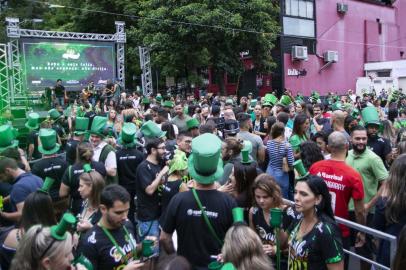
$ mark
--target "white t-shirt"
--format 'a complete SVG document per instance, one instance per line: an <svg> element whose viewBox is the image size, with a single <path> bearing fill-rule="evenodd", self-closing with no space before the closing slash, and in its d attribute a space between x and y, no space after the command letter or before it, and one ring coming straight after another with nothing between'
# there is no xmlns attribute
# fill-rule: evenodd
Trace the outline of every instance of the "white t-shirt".
<svg viewBox="0 0 406 270"><path fill-rule="evenodd" d="M104 164L107 170L108 169L116 169L117 167L116 159L116 155L114 151L111 151L107 156L107 157ZM103 141L95 148L94 147L94 151L93 160L95 161L99 161L99 160L102 150L107 143Z"/></svg>

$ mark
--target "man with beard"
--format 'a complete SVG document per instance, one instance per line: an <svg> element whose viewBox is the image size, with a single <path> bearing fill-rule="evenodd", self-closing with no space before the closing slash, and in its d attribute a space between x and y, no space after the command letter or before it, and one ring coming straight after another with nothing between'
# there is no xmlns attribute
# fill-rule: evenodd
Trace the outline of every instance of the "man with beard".
<svg viewBox="0 0 406 270"><path fill-rule="evenodd" d="M392 156L392 150L391 146L390 141L386 139L379 136L378 133L381 124L378 113L374 107L367 107L362 110L361 114L364 121L367 132L368 137L368 141L367 145L374 153L380 157L384 164L387 169L389 168L388 163Z"/></svg>
<svg viewBox="0 0 406 270"><path fill-rule="evenodd" d="M89 230L83 238L78 247L78 254L82 254L89 259L95 269L102 270L120 269L127 270L141 269L143 265L135 261L136 257L136 248L137 248L133 226L127 219L127 215L130 207L130 195L123 187L114 184L105 187L100 196L100 209L102 216L99 222Z"/></svg>
<svg viewBox="0 0 406 270"><path fill-rule="evenodd" d="M190 116L184 114L183 109L183 107L181 103L177 103L175 107L174 106L174 111L176 116L170 121L177 126L179 130L179 133L188 131L187 130L187 122L190 118Z"/></svg>
<svg viewBox="0 0 406 270"><path fill-rule="evenodd" d="M168 166L163 166L166 147L164 141L160 138L149 140L146 145L147 158L138 165L136 176L137 211L138 225L138 230L139 236L142 242L147 236L152 236L159 237L159 224L158 220L160 216L160 199L158 187L165 182L165 177L169 170Z"/></svg>
<svg viewBox="0 0 406 270"><path fill-rule="evenodd" d="M361 174L363 182L364 192L364 203L365 211L367 214L366 225L371 227L372 223L374 210L374 206L378 199L380 193L377 189L383 190L388 173L380 157L376 155L373 151L367 148L367 132L365 128L361 126L355 126L351 134L351 140L353 149L349 151L345 162ZM372 254L370 249L366 249L364 244L364 247L356 248L359 254L372 259ZM354 221L354 206L352 201L349 208L350 210L350 216ZM370 269L370 264L361 261L361 269Z"/></svg>

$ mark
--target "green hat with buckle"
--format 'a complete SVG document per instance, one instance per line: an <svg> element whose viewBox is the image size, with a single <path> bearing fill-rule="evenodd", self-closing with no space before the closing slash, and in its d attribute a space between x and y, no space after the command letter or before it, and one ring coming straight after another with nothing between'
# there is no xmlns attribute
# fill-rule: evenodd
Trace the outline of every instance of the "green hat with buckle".
<svg viewBox="0 0 406 270"><path fill-rule="evenodd" d="M190 176L200 184L211 184L220 178L223 174L223 162L221 158L221 149L222 143L220 139L214 134L207 133L198 136L192 140L192 152L188 160L188 167Z"/></svg>
<svg viewBox="0 0 406 270"><path fill-rule="evenodd" d="M141 133L147 138L161 138L165 136L166 135L166 131L162 131L156 123L150 120L146 122L141 126Z"/></svg>
<svg viewBox="0 0 406 270"><path fill-rule="evenodd" d="M62 115L55 109L52 109L48 111L48 114L51 119L55 121L59 119Z"/></svg>
<svg viewBox="0 0 406 270"><path fill-rule="evenodd" d="M280 99L278 104L283 106L287 106L291 104L292 103L292 99L288 96L287 95L283 95Z"/></svg>
<svg viewBox="0 0 406 270"><path fill-rule="evenodd" d="M108 120L107 117L97 116L95 116L92 122L91 128L89 132L90 132L90 134L98 136L103 138L105 137L104 133L106 125Z"/></svg>
<svg viewBox="0 0 406 270"><path fill-rule="evenodd" d="M38 190L45 193L49 193L49 191L54 183L55 181L56 180L50 177L46 177L41 188Z"/></svg>
<svg viewBox="0 0 406 270"><path fill-rule="evenodd" d="M89 124L89 118L85 117L76 117L75 122L75 130L74 134L80 136L85 134L88 128Z"/></svg>
<svg viewBox="0 0 406 270"><path fill-rule="evenodd" d="M380 121L378 112L374 106L369 106L362 109L361 114L363 121L365 124L365 126L372 124L374 124L380 126L381 126L381 121Z"/></svg>
<svg viewBox="0 0 406 270"><path fill-rule="evenodd" d="M169 170L168 175L171 175L173 172L178 171L183 171L187 169L188 167L188 160L186 156L185 152L184 152L177 149L176 148L175 153L172 159L169 163Z"/></svg>
<svg viewBox="0 0 406 270"><path fill-rule="evenodd" d="M39 114L34 112L32 112L28 115L28 119L26 123L25 122L25 127L31 130L35 130L39 128Z"/></svg>
<svg viewBox="0 0 406 270"><path fill-rule="evenodd" d="M136 135L137 129L135 124L133 123L125 123L122 128L120 136L118 140L118 143L121 145L128 147L134 146L136 144L137 140Z"/></svg>
<svg viewBox="0 0 406 270"><path fill-rule="evenodd" d="M8 148L17 147L19 142L17 141L19 140L15 140L17 134L17 130L15 129L10 125L6 124L7 125L1 125L0 128L0 152Z"/></svg>
<svg viewBox="0 0 406 270"><path fill-rule="evenodd" d="M188 131L189 130L195 128L199 128L200 123L199 122L196 118L190 118L186 123Z"/></svg>
<svg viewBox="0 0 406 270"><path fill-rule="evenodd" d="M303 163L301 159L297 160L293 163L293 166L298 174L298 177L295 179L299 180L304 178L308 176L309 174L309 173L305 168Z"/></svg>
<svg viewBox="0 0 406 270"><path fill-rule="evenodd" d="M168 100L167 100L163 102L163 107L172 108L174 107L174 103L172 101Z"/></svg>
<svg viewBox="0 0 406 270"><path fill-rule="evenodd" d="M42 144L38 146L38 151L43 154L48 155L54 154L58 152L60 148L60 146L57 142L57 135L55 130L51 129L40 129L39 134L39 138L41 143Z"/></svg>
<svg viewBox="0 0 406 270"><path fill-rule="evenodd" d="M270 93L269 93L265 95L264 100L264 104L262 105L267 106L271 106L275 105L278 101L278 98L274 95ZM268 105L269 104L271 105Z"/></svg>
<svg viewBox="0 0 406 270"><path fill-rule="evenodd" d="M68 237L67 236L66 232L71 229L73 229L76 223L76 218L70 213L65 213L62 217L62 218L58 224L51 227L51 236L56 240L62 241L66 239Z"/></svg>

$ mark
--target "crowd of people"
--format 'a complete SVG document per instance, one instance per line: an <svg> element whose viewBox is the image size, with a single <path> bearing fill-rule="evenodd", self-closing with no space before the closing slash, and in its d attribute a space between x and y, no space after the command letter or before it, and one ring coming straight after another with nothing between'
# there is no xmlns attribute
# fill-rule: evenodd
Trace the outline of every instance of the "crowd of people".
<svg viewBox="0 0 406 270"><path fill-rule="evenodd" d="M351 90L345 95L328 94L322 97L316 92L306 97L286 91L279 99L273 92L257 98L250 93L243 97L207 94L199 97L162 95L144 96L137 92L124 91L111 82L109 94L94 95L92 83L77 96L68 95L59 80L51 102L54 106L43 121L36 112L29 113L25 127L29 130L26 150L20 147L13 123L0 125L0 261L1 269L89 269L111 270L154 269L237 269L320 270L352 269L344 249L354 249L359 254L396 270L405 269L406 217L406 97L399 91L355 95ZM391 261L390 243L337 223L337 216L399 237L396 257ZM360 270L372 269L368 262L360 262Z"/></svg>

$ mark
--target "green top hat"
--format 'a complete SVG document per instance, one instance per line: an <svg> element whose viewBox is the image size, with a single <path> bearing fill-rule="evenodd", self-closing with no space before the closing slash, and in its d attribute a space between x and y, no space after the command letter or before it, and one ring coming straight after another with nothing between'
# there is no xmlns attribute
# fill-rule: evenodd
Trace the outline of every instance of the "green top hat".
<svg viewBox="0 0 406 270"><path fill-rule="evenodd" d="M91 128L90 131L91 134L96 135L102 137L104 137L104 132L107 122L107 118L105 117L99 116L95 116L92 122Z"/></svg>
<svg viewBox="0 0 406 270"><path fill-rule="evenodd" d="M299 180L302 179L308 176L309 174L309 173L305 168L301 159L294 161L293 165L295 169L299 175L300 176L295 179Z"/></svg>
<svg viewBox="0 0 406 270"><path fill-rule="evenodd" d="M239 207L236 207L232 209L233 221L235 223L244 223L244 209Z"/></svg>
<svg viewBox="0 0 406 270"><path fill-rule="evenodd" d="M281 209L277 208L272 208L270 211L270 223L273 228L279 228L281 226L282 222L283 211Z"/></svg>
<svg viewBox="0 0 406 270"><path fill-rule="evenodd" d="M174 106L173 102L168 100L167 100L163 102L163 107L173 108Z"/></svg>
<svg viewBox="0 0 406 270"><path fill-rule="evenodd" d="M225 263L221 268L221 270L237 270L231 262L227 262L229 263Z"/></svg>
<svg viewBox="0 0 406 270"><path fill-rule="evenodd" d="M201 135L197 137L192 140L192 153L189 158L188 163L189 172L190 176L194 179L199 183L204 184L210 184L216 181L222 176L223 172L223 163L221 157L221 148L222 142L216 135L207 133Z"/></svg>
<svg viewBox="0 0 406 270"><path fill-rule="evenodd" d="M285 95L284 95L280 98L279 103L279 104L283 106L287 106L291 104L292 102L291 98L289 96Z"/></svg>
<svg viewBox="0 0 406 270"><path fill-rule="evenodd" d="M55 121L61 117L61 115L56 109L52 109L48 111L48 114L51 119Z"/></svg>
<svg viewBox="0 0 406 270"><path fill-rule="evenodd" d="M161 138L165 136L166 135L166 131L162 131L157 124L150 120L146 122L141 126L141 133L147 138Z"/></svg>
<svg viewBox="0 0 406 270"><path fill-rule="evenodd" d="M51 227L51 236L55 239L61 241L65 240L67 238L67 234L66 233L69 229L73 228L76 223L76 218L70 213L65 213L62 218L60 222L58 224Z"/></svg>
<svg viewBox="0 0 406 270"><path fill-rule="evenodd" d="M46 177L44 182L42 186L39 190L40 191L45 193L49 193L49 191L54 183L55 181L56 180L50 177Z"/></svg>
<svg viewBox="0 0 406 270"><path fill-rule="evenodd" d="M120 136L118 140L118 143L124 146L130 146L135 145L136 141L136 133L137 129L135 124L133 123L125 123L122 128L122 130Z"/></svg>
<svg viewBox="0 0 406 270"><path fill-rule="evenodd" d="M55 153L59 151L60 147L60 146L57 142L56 144L57 136L56 131L52 129L40 129L39 134L39 138L42 144L38 146L38 151L41 153L46 155L50 155Z"/></svg>
<svg viewBox="0 0 406 270"><path fill-rule="evenodd" d="M200 123L199 122L196 118L190 118L186 123L188 131L189 130L195 128L199 128Z"/></svg>
<svg viewBox="0 0 406 270"><path fill-rule="evenodd" d="M162 100L162 96L161 95L157 95L155 99L156 99L156 101L160 102Z"/></svg>
<svg viewBox="0 0 406 270"><path fill-rule="evenodd" d="M83 117L76 117L75 122L75 130L74 134L79 136L85 134L88 128L89 124L89 118Z"/></svg>
<svg viewBox="0 0 406 270"><path fill-rule="evenodd" d="M11 126L7 124L8 125L4 125L0 126L0 152L8 148L15 147L19 146L18 145L18 141L16 139L15 141L16 135L16 130Z"/></svg>
<svg viewBox="0 0 406 270"><path fill-rule="evenodd" d="M143 97L141 103L144 104L150 104L150 99L147 97Z"/></svg>
<svg viewBox="0 0 406 270"><path fill-rule="evenodd" d="M274 105L278 102L278 98L274 95L269 93L265 95L264 100L264 104L262 104L266 106L265 103L269 103L273 106Z"/></svg>
<svg viewBox="0 0 406 270"><path fill-rule="evenodd" d="M86 270L93 270L94 268L91 262L82 254L79 257L75 258L74 262L73 260L73 265L75 266L79 264L80 264L86 268Z"/></svg>
<svg viewBox="0 0 406 270"><path fill-rule="evenodd" d="M39 115L40 114L33 112L28 115L28 120L25 124L25 127L29 128L27 129L35 130L39 128Z"/></svg>
<svg viewBox="0 0 406 270"><path fill-rule="evenodd" d="M365 125L366 126L370 124L374 124L379 126L381 125L381 121L380 121L378 112L375 107L371 106L367 106L369 107L365 107L361 112L362 118Z"/></svg>
<svg viewBox="0 0 406 270"><path fill-rule="evenodd" d="M244 149L242 150L241 151L242 158L241 163L244 164L250 164L254 161L253 160L250 156L250 151L248 149Z"/></svg>
<svg viewBox="0 0 406 270"><path fill-rule="evenodd" d="M188 160L186 156L185 152L176 149L172 160L170 161L169 166L169 170L168 175L171 175L173 172L178 171L182 171L187 169L188 167Z"/></svg>

